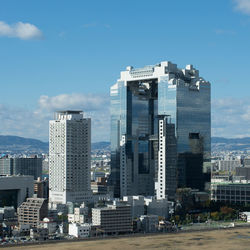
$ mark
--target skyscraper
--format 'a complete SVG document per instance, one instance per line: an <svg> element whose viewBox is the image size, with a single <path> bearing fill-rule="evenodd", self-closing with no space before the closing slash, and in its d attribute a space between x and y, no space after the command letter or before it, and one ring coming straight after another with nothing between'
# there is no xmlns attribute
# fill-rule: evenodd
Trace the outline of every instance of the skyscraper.
<svg viewBox="0 0 250 250"><path fill-rule="evenodd" d="M50 202L66 204L68 201L81 203L90 201L92 192L91 191L90 161L91 153L91 120L88 118L83 118L83 113L80 111L58 111L55 115L55 120L50 121L49 148L49 194Z"/></svg>
<svg viewBox="0 0 250 250"><path fill-rule="evenodd" d="M120 78L111 88L110 92L111 98L111 171L110 182L114 187L115 196L132 195L155 195L155 182L158 182L158 173L160 161L158 159L160 146L159 135L159 116L168 116L170 123L166 123L166 119L163 120L167 127L171 131L174 129L176 140L176 146L177 156L175 168L178 182L178 186L183 187L189 185L194 188L202 189L204 184L202 178L202 163L210 160L211 128L210 87L210 83L199 76L199 71L195 69L192 65L187 65L185 69L179 69L176 64L169 62L163 62L153 66L148 66L138 69L131 67L127 67L126 71L122 71ZM171 148L173 153L174 147Z"/></svg>

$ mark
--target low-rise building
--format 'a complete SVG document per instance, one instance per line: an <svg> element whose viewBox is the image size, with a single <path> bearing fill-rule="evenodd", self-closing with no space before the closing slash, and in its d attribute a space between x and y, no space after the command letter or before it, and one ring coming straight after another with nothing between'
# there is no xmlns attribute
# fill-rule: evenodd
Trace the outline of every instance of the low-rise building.
<svg viewBox="0 0 250 250"><path fill-rule="evenodd" d="M100 230L104 233L111 234L123 233L127 233L132 232L132 226L131 207L128 205L123 204L119 204L115 201L113 205L107 205L107 207L101 208L93 208L92 211L92 221L93 225L100 226Z"/></svg>
<svg viewBox="0 0 250 250"><path fill-rule="evenodd" d="M68 222L71 223L76 223L80 224L87 223L88 221L88 207L84 207L86 206L84 204L79 207L74 208L74 213L72 214L68 214Z"/></svg>
<svg viewBox="0 0 250 250"><path fill-rule="evenodd" d="M40 198L28 198L26 202L23 202L19 208L17 210L18 215L18 219L19 225L22 224L30 224L32 228L33 227L37 227L42 220L46 217L48 216L48 204L46 199Z"/></svg>
<svg viewBox="0 0 250 250"><path fill-rule="evenodd" d="M169 203L170 203L167 198L159 200L153 197L149 198L145 198L145 203L147 207L147 215L156 215L166 218L170 217L169 216Z"/></svg>
<svg viewBox="0 0 250 250"><path fill-rule="evenodd" d="M69 226L69 230L68 234L75 237L80 238L90 237L91 225L86 223L85 224L71 223L70 223Z"/></svg>
<svg viewBox="0 0 250 250"><path fill-rule="evenodd" d="M3 209L1 206L0 211L0 217L2 217L2 219L11 219L15 217L15 208L13 206L9 207L5 207L7 206L3 207Z"/></svg>
<svg viewBox="0 0 250 250"><path fill-rule="evenodd" d="M48 234L52 234L55 233L58 227L57 225L57 221L56 223L52 218L49 218L45 217L39 224L39 228L44 228L48 229Z"/></svg>
<svg viewBox="0 0 250 250"><path fill-rule="evenodd" d="M218 165L219 171L228 171L230 172L235 171L236 167L240 167L241 165L241 161L237 159L238 160L220 160L218 161Z"/></svg>
<svg viewBox="0 0 250 250"><path fill-rule="evenodd" d="M140 217L141 224L141 228L143 232L150 233L156 232L158 229L158 216L156 215L144 215Z"/></svg>
<svg viewBox="0 0 250 250"><path fill-rule="evenodd" d="M40 241L47 240L48 238L48 229L44 228L31 228L30 231L30 238L36 240Z"/></svg>
<svg viewBox="0 0 250 250"><path fill-rule="evenodd" d="M244 203L242 204L250 203L250 182L249 182L245 180L232 180L232 181L216 178L218 179L212 179L211 182L211 200L222 202L237 203Z"/></svg>
<svg viewBox="0 0 250 250"><path fill-rule="evenodd" d="M131 206L131 212L132 218L138 218L142 215L144 215L144 196L123 196L123 201L124 201Z"/></svg>

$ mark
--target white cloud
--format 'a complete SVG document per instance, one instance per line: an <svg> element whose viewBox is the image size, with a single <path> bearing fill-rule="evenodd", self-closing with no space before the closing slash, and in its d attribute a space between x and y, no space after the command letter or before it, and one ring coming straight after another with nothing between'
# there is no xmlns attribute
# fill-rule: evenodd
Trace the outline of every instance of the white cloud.
<svg viewBox="0 0 250 250"><path fill-rule="evenodd" d="M55 96L50 97L44 95L39 98L38 102L39 108L35 112L36 116L44 117L44 120L48 121L53 118L53 112L61 110L73 109L78 110L84 110L84 117L90 117L92 124L92 140L95 141L109 140L110 128L109 102L109 97L106 95L80 94L75 93L71 94L63 94Z"/></svg>
<svg viewBox="0 0 250 250"><path fill-rule="evenodd" d="M250 100L246 98L247 99L228 98L223 99L212 100L212 136L215 136L231 138L250 136L250 128L249 124L250 120Z"/></svg>
<svg viewBox="0 0 250 250"><path fill-rule="evenodd" d="M37 39L41 39L43 36L42 32L34 25L33 24L20 22L10 25L2 21L0 21L0 36L11 37L15 37L24 40Z"/></svg>
<svg viewBox="0 0 250 250"><path fill-rule="evenodd" d="M237 33L235 31L231 30L217 29L216 28L215 33L218 35L234 35Z"/></svg>
<svg viewBox="0 0 250 250"><path fill-rule="evenodd" d="M85 117L90 117L92 122L92 141L109 141L110 135L110 124L109 101L108 95L74 94L63 94L55 96L41 96L38 101L38 106L32 110L28 110L23 108L13 107L0 104L0 133L6 135L16 135L26 137L41 139L44 141L48 141L49 120L53 119L53 113L58 110L72 109L83 110ZM212 136L216 136L229 138L238 137L250 136L250 99L225 98L223 99L217 99L212 101Z"/></svg>
<svg viewBox="0 0 250 250"><path fill-rule="evenodd" d="M45 109L50 111L54 111L62 109L82 109L85 111L94 111L98 110L104 106L107 106L109 102L109 98L107 96L103 95L83 94L74 93L72 94L63 94L51 97L45 95L41 96L38 102L41 109Z"/></svg>
<svg viewBox="0 0 250 250"><path fill-rule="evenodd" d="M250 15L250 0L234 0L235 5L235 9L242 13Z"/></svg>
<svg viewBox="0 0 250 250"><path fill-rule="evenodd" d="M44 141L48 141L49 120L53 119L55 111L69 109L84 110L84 117L90 117L92 125L92 141L109 141L110 127L109 102L109 97L105 95L63 94L56 96L41 96L38 101L38 107L32 110L4 105L0 105L0 134L7 135L15 135L25 137L40 139Z"/></svg>

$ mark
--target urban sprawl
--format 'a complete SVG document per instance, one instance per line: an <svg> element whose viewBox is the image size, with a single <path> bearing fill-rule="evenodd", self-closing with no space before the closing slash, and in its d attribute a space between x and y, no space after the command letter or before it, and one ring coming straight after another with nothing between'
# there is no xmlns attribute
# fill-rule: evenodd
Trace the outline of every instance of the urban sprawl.
<svg viewBox="0 0 250 250"><path fill-rule="evenodd" d="M168 233L181 231L231 227L250 223L250 156L247 151L221 151L211 152L211 94L210 83L198 75L199 71L189 64L182 70L171 62L165 61L155 65L136 69L130 66L120 73L120 77L110 89L110 110L111 128L110 145L91 151L91 134L95 133L91 128L91 118L85 118L83 110L67 110L57 111L49 123L49 153L32 155L28 153L18 154L2 152L0 160L0 244L10 244L59 240L68 240L76 238L92 238L147 233Z"/></svg>

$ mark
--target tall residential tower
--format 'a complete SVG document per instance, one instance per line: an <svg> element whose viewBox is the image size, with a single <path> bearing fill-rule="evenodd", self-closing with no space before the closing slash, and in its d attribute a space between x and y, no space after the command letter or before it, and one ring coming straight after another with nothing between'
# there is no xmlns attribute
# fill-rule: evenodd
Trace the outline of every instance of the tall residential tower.
<svg viewBox="0 0 250 250"><path fill-rule="evenodd" d="M91 200L92 191L91 190L90 163L91 157L91 120L88 118L83 118L83 113L80 111L60 111L55 114L55 120L50 120L49 147L49 194L50 202L66 204L68 201L82 203L83 201L87 202Z"/></svg>
<svg viewBox="0 0 250 250"><path fill-rule="evenodd" d="M199 76L199 71L188 64L185 69L179 69L176 64L166 61L156 65L137 69L130 67L121 72L120 78L110 89L111 101L111 171L110 182L114 187L115 196L132 195L153 195L157 193L157 189L161 190L159 170L165 168L162 178L166 181L182 187L188 186L195 188L203 189L204 185L202 169L203 163L210 160L211 121L210 96L210 83ZM169 159L165 158L165 166L159 158L161 147L161 139L165 141L165 157L172 155ZM163 122L166 136L160 134L160 120ZM175 151L177 152L176 159L172 159ZM171 191L167 191L166 195L171 196ZM171 133L175 135L174 139Z"/></svg>

